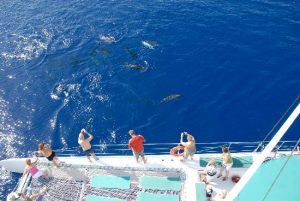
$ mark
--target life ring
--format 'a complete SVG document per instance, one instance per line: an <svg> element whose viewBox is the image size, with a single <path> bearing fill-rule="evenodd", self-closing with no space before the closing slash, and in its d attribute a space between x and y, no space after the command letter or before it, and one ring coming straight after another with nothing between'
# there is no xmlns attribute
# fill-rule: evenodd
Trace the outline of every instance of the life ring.
<svg viewBox="0 0 300 201"><path fill-rule="evenodd" d="M177 157L183 156L184 154L182 151L181 153L178 151L183 150L184 150L185 147L183 146L177 146L173 147L170 151L170 155Z"/></svg>

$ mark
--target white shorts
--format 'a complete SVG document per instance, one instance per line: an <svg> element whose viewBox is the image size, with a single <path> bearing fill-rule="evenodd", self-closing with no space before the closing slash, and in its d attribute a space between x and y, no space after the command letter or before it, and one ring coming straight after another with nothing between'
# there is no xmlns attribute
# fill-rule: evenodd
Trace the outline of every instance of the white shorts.
<svg viewBox="0 0 300 201"><path fill-rule="evenodd" d="M32 174L32 178L37 179L45 173L46 171L43 167L42 169L38 169L38 173L37 171L33 176Z"/></svg>
<svg viewBox="0 0 300 201"><path fill-rule="evenodd" d="M207 175L206 177L206 181L209 182L213 181L216 177L216 175L212 176Z"/></svg>
<svg viewBox="0 0 300 201"><path fill-rule="evenodd" d="M233 165L233 163L223 163L222 165L224 169L225 167L226 171L229 171Z"/></svg>

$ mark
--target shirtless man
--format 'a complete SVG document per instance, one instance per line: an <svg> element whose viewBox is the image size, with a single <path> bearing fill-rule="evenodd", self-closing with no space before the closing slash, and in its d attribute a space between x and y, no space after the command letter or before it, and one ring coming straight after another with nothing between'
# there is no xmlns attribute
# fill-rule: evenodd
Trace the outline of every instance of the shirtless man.
<svg viewBox="0 0 300 201"><path fill-rule="evenodd" d="M90 143L90 142L93 138L93 135L89 133L84 129L83 128L79 134L78 139L78 144L81 146L89 161L91 162L90 156L91 154L96 161L98 160L98 159L95 154L93 149ZM84 134L87 134L88 136L89 137L85 139Z"/></svg>
<svg viewBox="0 0 300 201"><path fill-rule="evenodd" d="M58 167L61 162L59 160L56 156L56 153L50 148L49 144L44 143L40 143L38 146L38 150L37 153L44 156L45 157L50 161L52 161L54 165Z"/></svg>
<svg viewBox="0 0 300 201"><path fill-rule="evenodd" d="M190 155L191 160L193 160L193 156L196 152L196 147L195 138L191 135L186 132L182 132L184 133L181 133L181 137L180 144L182 144L185 148L184 147L184 152L183 159L180 161L184 161L184 159L187 159ZM184 135L186 135L188 141L186 142L183 141Z"/></svg>

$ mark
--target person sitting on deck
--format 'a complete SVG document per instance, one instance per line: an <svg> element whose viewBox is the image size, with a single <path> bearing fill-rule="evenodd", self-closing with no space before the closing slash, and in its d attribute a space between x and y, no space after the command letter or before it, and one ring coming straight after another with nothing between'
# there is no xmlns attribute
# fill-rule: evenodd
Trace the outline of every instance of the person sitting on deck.
<svg viewBox="0 0 300 201"><path fill-rule="evenodd" d="M218 178L222 176L223 171L225 170L225 173L226 171L224 178L223 176L223 181L227 180L228 179L229 171L231 168L233 164L233 160L230 153L228 148L226 147L222 147L222 165L220 171L219 175L218 173Z"/></svg>
<svg viewBox="0 0 300 201"><path fill-rule="evenodd" d="M33 201L38 199L41 195L45 194L48 189L47 188L46 186L45 188L43 188L40 192L33 194L29 196L27 196L23 193L18 193L18 196L22 199L20 200L27 201Z"/></svg>
<svg viewBox="0 0 300 201"><path fill-rule="evenodd" d="M202 171L200 174L200 177L201 181L205 182L207 184L214 180L216 176L217 172L216 165L216 161L214 160L210 160L207 164L205 169L203 173Z"/></svg>
<svg viewBox="0 0 300 201"><path fill-rule="evenodd" d="M91 162L90 156L91 154L96 161L98 160L98 159L94 152L94 151L90 143L90 142L93 138L93 135L89 133L84 129L82 129L79 134L78 139L78 144L81 146L89 161ZM85 139L84 134L87 134L88 136L89 137Z"/></svg>
<svg viewBox="0 0 300 201"><path fill-rule="evenodd" d="M180 145L181 143L184 147L183 159L187 159L189 155L191 158L191 160L193 160L193 156L196 152L196 145L195 138L191 135L186 132L183 132L182 134L181 132L181 136ZM185 142L184 143L183 138L185 134L187 136L187 140L189 141ZM183 161L182 159L181 161Z"/></svg>
<svg viewBox="0 0 300 201"><path fill-rule="evenodd" d="M42 176L43 177L46 179L48 179L48 173L45 169L41 168L43 169L38 169L36 165L38 159L36 158L35 162L30 159L26 159L26 166L23 173L22 177L28 173L29 172L32 177L32 178L37 179Z"/></svg>
<svg viewBox="0 0 300 201"><path fill-rule="evenodd" d="M44 156L45 157L50 161L52 161L54 165L58 167L60 163L59 159L56 157L56 153L50 148L49 144L44 143L40 143L38 146L38 150L37 153Z"/></svg>
<svg viewBox="0 0 300 201"><path fill-rule="evenodd" d="M130 141L129 139L128 147L131 149L136 160L137 163L140 155L144 163L146 163L146 160L144 154L144 146L143 144L145 141L144 137L141 135L137 135L134 130L130 130L129 133L129 134L131 137Z"/></svg>

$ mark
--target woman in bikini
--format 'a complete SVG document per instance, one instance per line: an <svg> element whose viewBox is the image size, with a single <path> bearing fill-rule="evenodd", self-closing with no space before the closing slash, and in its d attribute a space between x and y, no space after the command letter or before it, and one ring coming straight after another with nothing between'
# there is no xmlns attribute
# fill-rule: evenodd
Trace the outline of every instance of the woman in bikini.
<svg viewBox="0 0 300 201"><path fill-rule="evenodd" d="M52 161L54 165L58 167L61 162L59 160L56 156L56 153L52 150L48 144L44 143L40 143L38 146L39 151L38 149L37 153L44 156L45 157L50 161Z"/></svg>

